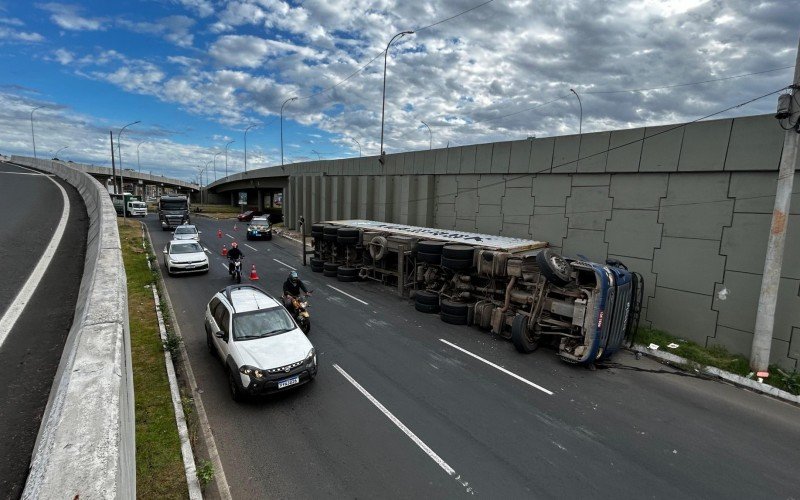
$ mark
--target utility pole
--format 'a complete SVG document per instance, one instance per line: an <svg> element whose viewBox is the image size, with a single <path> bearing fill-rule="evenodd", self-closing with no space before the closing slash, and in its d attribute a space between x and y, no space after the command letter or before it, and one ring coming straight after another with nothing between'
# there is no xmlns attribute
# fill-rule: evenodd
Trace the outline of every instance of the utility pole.
<svg viewBox="0 0 800 500"><path fill-rule="evenodd" d="M800 94L800 44L799 42L793 82L790 93L788 116L783 117L787 125L781 124L786 129L777 183L776 193L760 293L750 360L750 366L759 378L767 377L773 333L777 298L779 288L786 233L795 171L797 167L800 144L800 106L796 100Z"/></svg>
<svg viewBox="0 0 800 500"><path fill-rule="evenodd" d="M113 131L110 131L111 156L112 168L112 179L114 187L114 194L117 194L117 183L116 176L115 159L114 148L113 135Z"/></svg>

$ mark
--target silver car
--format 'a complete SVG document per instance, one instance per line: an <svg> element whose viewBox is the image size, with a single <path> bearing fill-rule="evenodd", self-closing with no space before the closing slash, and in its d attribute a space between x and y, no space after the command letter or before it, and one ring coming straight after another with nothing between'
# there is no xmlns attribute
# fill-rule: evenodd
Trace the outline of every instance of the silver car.
<svg viewBox="0 0 800 500"><path fill-rule="evenodd" d="M163 250L164 260L164 264L169 275L183 273L207 273L209 269L209 261L202 246L197 241L173 240L168 243Z"/></svg>
<svg viewBox="0 0 800 500"><path fill-rule="evenodd" d="M173 240L190 240L199 241L201 232L197 230L196 225L187 224L177 226L173 234Z"/></svg>

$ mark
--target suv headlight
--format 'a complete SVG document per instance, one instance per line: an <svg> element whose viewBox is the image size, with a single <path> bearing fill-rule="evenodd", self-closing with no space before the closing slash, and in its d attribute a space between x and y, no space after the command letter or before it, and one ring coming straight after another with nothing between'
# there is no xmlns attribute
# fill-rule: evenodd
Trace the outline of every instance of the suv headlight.
<svg viewBox="0 0 800 500"><path fill-rule="evenodd" d="M245 365L239 368L240 373L244 374L256 379L262 379L264 376L264 372L260 369L251 366Z"/></svg>
<svg viewBox="0 0 800 500"><path fill-rule="evenodd" d="M312 348L307 355L305 359L305 363L308 365L315 365L317 364L316 353L314 348Z"/></svg>

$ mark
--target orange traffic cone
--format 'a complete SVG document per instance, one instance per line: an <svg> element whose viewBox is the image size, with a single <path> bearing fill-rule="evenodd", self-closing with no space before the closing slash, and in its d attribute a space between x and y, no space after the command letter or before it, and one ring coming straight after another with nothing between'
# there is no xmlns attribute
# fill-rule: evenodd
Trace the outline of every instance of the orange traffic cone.
<svg viewBox="0 0 800 500"><path fill-rule="evenodd" d="M222 248L221 255L223 256L227 256L228 254L228 250L225 244L224 243Z"/></svg>
<svg viewBox="0 0 800 500"><path fill-rule="evenodd" d="M257 273L255 265L253 263L251 270L249 278L252 281L257 281L260 279Z"/></svg>
<svg viewBox="0 0 800 500"><path fill-rule="evenodd" d="M222 233L221 229L218 229L217 233L217 237L220 238L222 238Z"/></svg>

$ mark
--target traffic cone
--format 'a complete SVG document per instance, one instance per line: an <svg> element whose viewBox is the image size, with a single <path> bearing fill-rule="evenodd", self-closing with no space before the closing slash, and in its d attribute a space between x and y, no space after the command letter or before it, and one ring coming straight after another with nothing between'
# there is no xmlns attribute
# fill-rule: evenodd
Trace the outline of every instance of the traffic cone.
<svg viewBox="0 0 800 500"><path fill-rule="evenodd" d="M224 243L222 248L221 255L223 256L227 256L228 254L228 250L225 244Z"/></svg>
<svg viewBox="0 0 800 500"><path fill-rule="evenodd" d="M257 273L255 265L253 263L251 270L249 278L252 281L257 281L260 279Z"/></svg>
<svg viewBox="0 0 800 500"><path fill-rule="evenodd" d="M217 233L217 237L220 238L222 238L222 233L221 229L218 229Z"/></svg>

